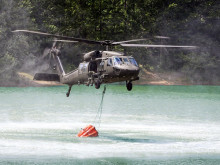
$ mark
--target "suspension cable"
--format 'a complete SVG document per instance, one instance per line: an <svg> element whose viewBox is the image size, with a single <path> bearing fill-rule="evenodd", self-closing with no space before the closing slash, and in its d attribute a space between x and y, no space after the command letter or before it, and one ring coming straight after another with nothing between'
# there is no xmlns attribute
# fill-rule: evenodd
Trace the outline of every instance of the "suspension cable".
<svg viewBox="0 0 220 165"><path fill-rule="evenodd" d="M97 114L96 115L94 122L94 126L95 125L97 124L98 127L100 127L101 119L102 112L103 106L103 101L106 89L106 85L105 84L104 89L102 95L101 103L100 103Z"/></svg>

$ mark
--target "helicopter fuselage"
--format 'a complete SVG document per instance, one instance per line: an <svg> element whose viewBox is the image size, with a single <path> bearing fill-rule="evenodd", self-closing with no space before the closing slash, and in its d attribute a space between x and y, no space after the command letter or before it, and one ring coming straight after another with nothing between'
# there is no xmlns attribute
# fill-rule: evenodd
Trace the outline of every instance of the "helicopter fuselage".
<svg viewBox="0 0 220 165"><path fill-rule="evenodd" d="M58 74L36 73L34 79L36 80L59 81L64 84L69 85L69 89L66 95L69 96L71 89L72 85L79 84L86 84L87 86L95 84L95 87L98 89L102 83L110 83L117 82L126 81L126 86L129 91L132 90L132 81L138 80L139 68L135 60L132 56L126 56L122 53L113 51L92 51L85 54L84 57L84 62L80 63L78 69L77 69L66 74L64 70L61 62L59 57L60 55L60 50L56 48L56 42L78 42L98 45L105 46L106 50L110 47L115 47L113 46L119 45L123 47L127 47L162 48L179 48L196 49L198 46L174 45L162 45L140 44L129 44L127 43L143 41L147 39L137 39L122 41L115 42L110 40L98 41L72 37L53 34L36 31L24 30L15 30L14 33L20 32L21 33L27 33L45 36L58 38L59 40L55 39L53 45L48 54L51 55L56 62L55 69L57 69ZM167 39L170 37L159 36L155 36L155 38Z"/></svg>
<svg viewBox="0 0 220 165"><path fill-rule="evenodd" d="M66 74L64 72L60 75L60 79L61 83L70 85L81 84L92 85L97 83L98 81L98 89L100 84L105 83L111 83L124 81L131 82L137 80L138 80L139 68L134 58L130 56L124 56L124 54L120 52L108 51L101 51L103 52L98 52L100 53L98 58L94 57L88 58L89 54L85 54L86 58L87 56L87 61L80 63L78 69L75 70ZM89 53L91 54L95 51L91 52Z"/></svg>

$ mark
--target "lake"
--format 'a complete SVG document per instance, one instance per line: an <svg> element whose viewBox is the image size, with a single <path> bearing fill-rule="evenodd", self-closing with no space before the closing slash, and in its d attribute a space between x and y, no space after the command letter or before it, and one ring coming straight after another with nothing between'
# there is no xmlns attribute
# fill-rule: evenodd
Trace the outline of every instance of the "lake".
<svg viewBox="0 0 220 165"><path fill-rule="evenodd" d="M220 86L150 86L146 85L140 86L134 86L132 91L129 92L124 85L108 85L104 99L100 126L95 119L101 101L103 86L98 90L93 87L79 86L73 86L72 91L68 99L65 94L68 90L68 86L52 87L32 87L20 88L12 87L0 87L0 164L205 164L220 164ZM80 130L86 126L94 123L99 133L99 137L91 138L78 138L77 135Z"/></svg>

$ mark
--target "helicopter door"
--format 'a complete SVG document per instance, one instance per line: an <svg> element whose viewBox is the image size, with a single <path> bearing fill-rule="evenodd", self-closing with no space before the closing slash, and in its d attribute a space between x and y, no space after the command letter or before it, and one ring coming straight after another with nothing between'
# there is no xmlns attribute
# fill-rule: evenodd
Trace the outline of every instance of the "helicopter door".
<svg viewBox="0 0 220 165"><path fill-rule="evenodd" d="M88 66L89 63L81 63L80 62L78 71L79 75L79 79L80 83L83 83L87 81L88 79L88 68L89 64Z"/></svg>
<svg viewBox="0 0 220 165"><path fill-rule="evenodd" d="M95 62L90 62L89 67L89 71L93 71L93 72L97 73L97 63Z"/></svg>
<svg viewBox="0 0 220 165"><path fill-rule="evenodd" d="M98 72L105 72L106 71L105 68L105 62L106 61L102 60L99 65L98 68Z"/></svg>
<svg viewBox="0 0 220 165"><path fill-rule="evenodd" d="M112 58L108 58L107 63L106 70L107 74L111 76L113 73L113 63Z"/></svg>

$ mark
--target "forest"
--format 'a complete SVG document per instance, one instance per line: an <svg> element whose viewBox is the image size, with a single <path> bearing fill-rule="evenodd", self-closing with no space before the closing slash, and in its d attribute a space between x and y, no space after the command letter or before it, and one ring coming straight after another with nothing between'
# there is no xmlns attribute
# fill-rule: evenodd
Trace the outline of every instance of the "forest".
<svg viewBox="0 0 220 165"><path fill-rule="evenodd" d="M193 84L220 85L220 3L216 0L0 0L0 82L0 86L15 86L20 78L16 72L22 71L32 74L38 70L44 71L48 71L48 61L42 60L41 56L45 53L45 48L50 48L52 44L53 39L45 37L33 35L24 35L11 33L14 30L21 29L32 30L50 33L94 40L108 40L121 41L142 38L147 38L140 43L153 44L193 45L199 47L194 50L174 48L129 48L115 47L114 49L118 51L124 51L128 54L134 56L140 67L153 73L178 73L184 75L187 82ZM103 49L99 46L91 45L79 43L68 43L62 45L62 61L67 71L77 68L82 54L95 49ZM166 36L170 39L158 39L153 36Z"/></svg>

